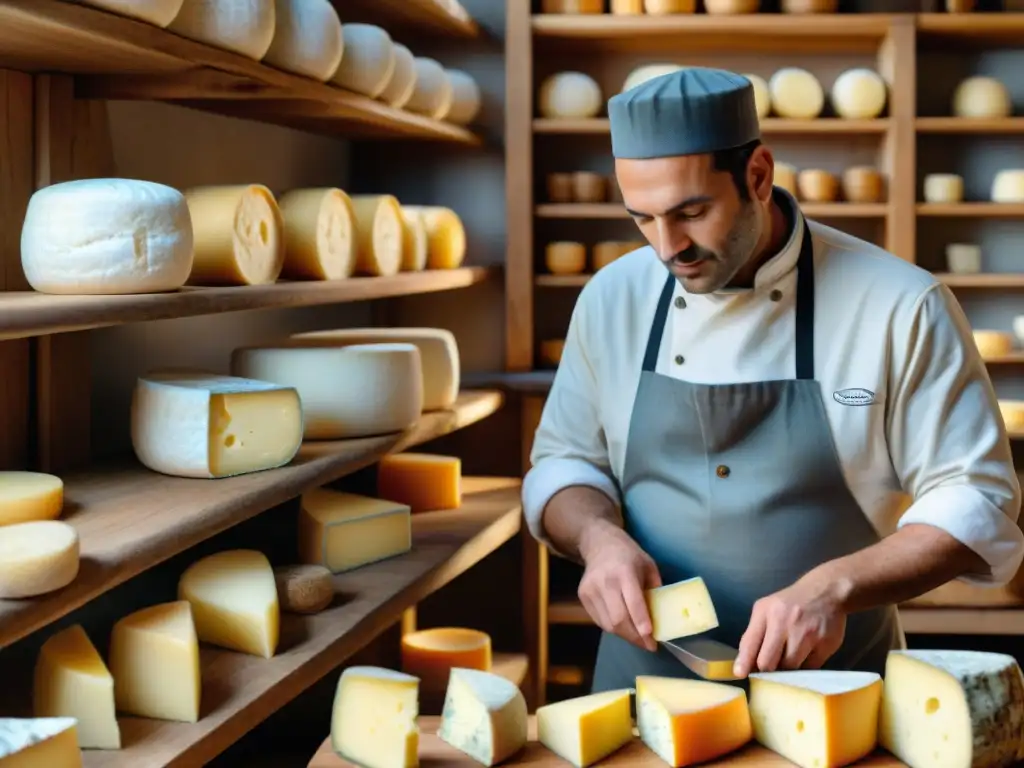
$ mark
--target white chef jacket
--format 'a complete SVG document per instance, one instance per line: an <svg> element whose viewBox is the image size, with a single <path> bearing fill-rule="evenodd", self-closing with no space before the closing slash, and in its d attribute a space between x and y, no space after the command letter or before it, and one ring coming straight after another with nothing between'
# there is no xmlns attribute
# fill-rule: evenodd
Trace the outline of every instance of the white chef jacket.
<svg viewBox="0 0 1024 768"><path fill-rule="evenodd" d="M797 214L793 233L784 248L757 271L752 289L729 289L693 296L676 284L657 363L657 373L700 384L733 383L795 378L796 265L805 225L811 228L815 259L815 370L840 465L849 489L881 537L911 522L938 526L979 554L990 568L961 577L965 583L991 587L1009 582L1024 559L1024 535L1017 524L1022 494L995 394L966 318L951 292L928 272L862 240ZM523 490L524 514L532 535L552 549L541 528L541 514L552 495L569 486L594 486L621 505L620 491L630 419L655 308L668 273L649 245L626 255L600 270L583 288L573 313L560 362L537 430Z"/></svg>

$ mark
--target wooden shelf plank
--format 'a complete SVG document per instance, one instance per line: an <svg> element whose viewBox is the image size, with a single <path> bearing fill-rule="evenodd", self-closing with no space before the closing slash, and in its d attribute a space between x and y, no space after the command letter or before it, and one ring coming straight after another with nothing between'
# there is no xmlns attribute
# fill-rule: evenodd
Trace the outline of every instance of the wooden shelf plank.
<svg viewBox="0 0 1024 768"><path fill-rule="evenodd" d="M561 275L539 274L535 277L535 284L539 287L581 287L585 285L593 275L585 272L584 274Z"/></svg>
<svg viewBox="0 0 1024 768"><path fill-rule="evenodd" d="M458 269L403 273L393 277L358 277L333 281L281 282L273 285L211 288L191 287L168 293L109 296L76 296L50 295L33 292L0 293L0 340L95 328L128 323L262 309L314 306L386 298L463 288L482 282L497 270L480 267L467 267Z"/></svg>
<svg viewBox="0 0 1024 768"><path fill-rule="evenodd" d="M277 655L269 659L202 646L201 661L204 691L200 722L191 724L125 717L119 718L124 748L117 751L84 751L83 763L86 768L147 768L203 765L237 741L244 734L343 663L399 619L403 611L440 589L517 535L521 526L520 481L506 478L464 478L464 500L460 509L416 515L413 519L413 548L410 553L334 577L336 604L315 616L282 614L280 643Z"/></svg>
<svg viewBox="0 0 1024 768"><path fill-rule="evenodd" d="M1024 272L1020 273L981 273L969 274L947 273L934 273L936 278L949 287L961 289L1019 289L1024 288Z"/></svg>
<svg viewBox="0 0 1024 768"><path fill-rule="evenodd" d="M1024 117L994 118L964 118L948 116L937 117L918 117L915 122L917 133L946 134L1015 134L1024 133Z"/></svg>
<svg viewBox="0 0 1024 768"><path fill-rule="evenodd" d="M476 38L481 34L477 23L458 0L332 0L346 23L358 20L377 24L391 31L396 26L405 29L425 30L448 36L463 38Z"/></svg>
<svg viewBox="0 0 1024 768"><path fill-rule="evenodd" d="M778 118L766 118L761 121L761 130L763 135L832 135L883 134L889 130L890 122L889 118L863 119L820 118L810 120ZM608 118L567 119L557 118L534 118L533 123L534 132L538 134L610 134L610 127Z"/></svg>
<svg viewBox="0 0 1024 768"><path fill-rule="evenodd" d="M970 217L1001 218L1024 218L1024 204L1014 203L970 202L963 202L959 203L918 203L916 207L917 216L932 216L965 218Z"/></svg>
<svg viewBox="0 0 1024 768"><path fill-rule="evenodd" d="M987 365L1020 365L1024 364L1024 351L1015 351L1008 354L1002 355L996 357L986 358L984 360Z"/></svg>
<svg viewBox="0 0 1024 768"><path fill-rule="evenodd" d="M541 218L570 219L629 219L630 217L623 205L618 203L572 203L568 204L543 204L536 206L535 215ZM800 203L801 209L806 216L827 218L878 218L886 216L890 207L885 203L869 204L861 204L840 202L819 204L813 203Z"/></svg>
<svg viewBox="0 0 1024 768"><path fill-rule="evenodd" d="M925 13L916 15L917 34L920 41L927 46L943 46L952 43L960 47L968 46L980 48L1010 47L1019 48L1024 37L1024 13L987 12L985 13Z"/></svg>
<svg viewBox="0 0 1024 768"><path fill-rule="evenodd" d="M593 621L578 600L572 599L551 601L548 607L548 624L569 625L592 625Z"/></svg>
<svg viewBox="0 0 1024 768"><path fill-rule="evenodd" d="M81 567L77 579L63 590L32 600L0 600L0 648L26 636L149 568L237 524L298 495L309 488L322 485L376 463L383 456L442 436L488 417L499 409L504 399L500 392L464 391L451 411L425 413L416 427L404 433L346 441L306 442L297 458L287 467L235 477L210 480L177 478L154 473L134 462L101 468L65 477L65 512L62 519L74 525L80 536Z"/></svg>

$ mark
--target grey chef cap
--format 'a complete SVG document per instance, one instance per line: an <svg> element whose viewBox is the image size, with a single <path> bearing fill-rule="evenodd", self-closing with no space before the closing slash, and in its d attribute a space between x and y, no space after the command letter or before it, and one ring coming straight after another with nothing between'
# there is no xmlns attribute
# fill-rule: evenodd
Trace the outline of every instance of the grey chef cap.
<svg viewBox="0 0 1024 768"><path fill-rule="evenodd" d="M697 67L687 67L680 70L653 78L611 98L608 103L613 155L624 159L643 159L708 153L740 146L761 137L752 83L745 77L725 70Z"/></svg>

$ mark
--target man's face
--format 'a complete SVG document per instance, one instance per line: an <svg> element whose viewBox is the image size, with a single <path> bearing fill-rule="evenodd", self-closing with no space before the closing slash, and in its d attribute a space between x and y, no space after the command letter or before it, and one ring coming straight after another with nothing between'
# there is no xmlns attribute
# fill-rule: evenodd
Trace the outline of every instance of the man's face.
<svg viewBox="0 0 1024 768"><path fill-rule="evenodd" d="M730 173L714 170L712 155L707 154L642 160L617 159L615 165L617 178L627 209L660 258L690 294L708 293L724 288L754 254L764 226L764 208L756 196L746 201L741 200Z"/></svg>

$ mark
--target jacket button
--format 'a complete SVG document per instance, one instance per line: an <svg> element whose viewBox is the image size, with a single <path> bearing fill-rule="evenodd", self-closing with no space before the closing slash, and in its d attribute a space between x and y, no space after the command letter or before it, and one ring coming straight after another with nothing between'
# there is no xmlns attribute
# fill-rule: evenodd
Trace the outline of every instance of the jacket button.
<svg viewBox="0 0 1024 768"><path fill-rule="evenodd" d="M782 292L777 289L770 291L770 300L774 302L780 301L782 297Z"/></svg>
<svg viewBox="0 0 1024 768"><path fill-rule="evenodd" d="M731 471L729 467L725 465L719 465L716 470L716 473L719 478L725 478L729 476Z"/></svg>
<svg viewBox="0 0 1024 768"><path fill-rule="evenodd" d="M681 309L686 307L686 303L684 298L682 296L678 296L675 300L675 307Z"/></svg>
<svg viewBox="0 0 1024 768"><path fill-rule="evenodd" d="M679 365L683 364L685 358L681 355L676 355L674 359L675 363Z"/></svg>

